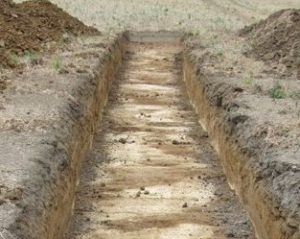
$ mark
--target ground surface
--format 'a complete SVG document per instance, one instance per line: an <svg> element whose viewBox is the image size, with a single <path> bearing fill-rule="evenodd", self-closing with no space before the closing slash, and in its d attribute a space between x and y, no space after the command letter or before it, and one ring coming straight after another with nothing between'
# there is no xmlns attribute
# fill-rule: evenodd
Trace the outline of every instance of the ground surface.
<svg viewBox="0 0 300 239"><path fill-rule="evenodd" d="M294 71L282 76L280 67L277 69L253 58L244 55L251 50L251 41L257 38L246 39L238 36L238 31L244 27L267 17L276 11L286 8L300 8L300 0L252 1L247 0L237 1L232 0L220 1L215 0L209 1L204 0L172 1L166 0L162 1L138 0L116 1L91 1L76 0L71 2L63 0L52 0L57 4L86 23L95 26L100 30L106 32L117 32L125 29L142 30L159 30L163 29L174 30L183 30L191 33L189 46L199 58L199 62L207 74L229 84L238 86L244 89L243 102L249 114L267 128L268 134L267 141L271 141L276 145L281 144L285 147L300 145L297 129L299 124L300 112L300 89L298 72ZM278 46L272 46L272 39L278 35L273 28L279 26L288 32L297 34L299 25L295 22L294 27L286 28L281 26L291 26L291 19L299 19L291 13L291 17L284 17L280 19L273 19L275 26L270 20L265 22L265 28L257 32L262 32L260 38L261 46L254 50L258 52L270 52ZM296 56L292 58L295 62L299 61L299 48L295 41L290 41L288 45L294 45L295 51L288 49L284 52L291 52ZM266 30L268 32L267 37L262 33ZM297 62L292 65L297 67Z"/></svg>
<svg viewBox="0 0 300 239"><path fill-rule="evenodd" d="M251 48L250 41L238 36L237 31L246 26L268 17L271 13L284 8L299 8L300 4L298 0L285 1L281 0L251 1L246 0L240 1L229 0L223 1L214 0L210 1L201 0L175 1L153 1L145 0L109 1L75 0L71 2L63 0L52 0L58 5L87 24L95 26L100 30L106 32L118 32L125 29L142 30L148 29L153 30L167 29L172 30L183 30L192 33L188 47L193 50L206 74L227 84L237 85L244 90L242 102L246 112L263 126L262 131L268 131L266 140L275 146L281 145L283 149L300 145L298 132L300 113L300 89L297 71L287 76L278 73L277 69L253 58L246 57L244 53L248 52ZM272 43L272 38L279 34L273 31L276 26L290 26L291 19L298 19L297 15L291 13L291 17L277 19L271 18L276 22L275 26L271 21L266 21L263 28L260 32L266 30L270 39L261 34L261 42ZM262 44L256 51L270 52L270 48L274 49L273 44ZM294 44L295 50L291 51L295 55L294 59L299 60L298 44ZM292 27L288 28L282 28L297 34L298 30ZM1 79L1 86L5 86L5 79ZM297 43L292 41L288 45ZM295 27L299 27L296 21ZM292 49L287 49L286 52Z"/></svg>
<svg viewBox="0 0 300 239"><path fill-rule="evenodd" d="M4 93L0 93L0 147L1 151L0 164L0 237L5 238L40 239L43 231L49 222L44 223L44 218L40 216L40 211L46 211L46 216L59 194L59 189L65 180L57 183L59 177L68 177L70 168L67 166L71 161L66 164L65 157L59 153L66 153L66 150L57 150L57 141L62 146L65 137L69 138L74 130L72 125L77 124L78 117L72 117L72 107L78 116L78 108L84 111L86 99L92 93L91 82L94 78L94 74L99 67L99 57L102 59L108 45L106 40L100 37L95 39L83 39L79 42L74 42L62 51L56 52L55 56L44 56L41 63L34 68L28 67L22 69L22 74L14 71L6 74L7 84ZM53 67L53 61L57 61L58 58L60 63L59 68ZM85 132L86 129L80 128L80 132ZM66 185L61 193L65 194ZM64 172L59 176L53 176L60 173ZM71 140L66 144L72 144ZM82 90L87 92L82 94ZM83 108L79 107L83 103ZM73 108L72 104L77 106ZM47 203L49 199L51 203Z"/></svg>
<svg viewBox="0 0 300 239"><path fill-rule="evenodd" d="M178 239L193 238L197 239L220 238L254 238L249 222L236 197L228 186L220 164L205 132L201 128L198 122L197 117L189 103L182 80L181 64L179 52L183 49L175 45L131 45L126 53L125 62L114 85L103 119L103 123L96 136L94 147L83 168L73 224L68 238L72 239L95 238L146 238L167 238Z"/></svg>
<svg viewBox="0 0 300 239"><path fill-rule="evenodd" d="M184 111L181 107L189 101L174 88L168 88L172 97L179 97L171 100L173 107L163 107L164 120L169 119L164 126L170 126L174 120L183 123L190 122L186 127L175 125L171 132L167 128L164 132L158 125L152 124L161 116L152 113L151 108L144 109L149 104L160 100L160 96L151 95L150 103L146 92L150 89L153 94L158 88L147 84L126 85L124 89L116 86L111 102L113 107L107 110L102 134L104 138L98 135L93 152L83 174L78 206L71 234L80 238L93 236L101 231L115 233L116 237L125 231L130 236L140 235L133 226L144 228L141 233L155 233L169 237L179 228L184 233L177 238L191 232L192 236L207 229L207 238L212 237L229 238L236 233L238 238L252 238L251 233L235 198L227 188L221 169L200 129L198 139L190 132L191 126L196 127L196 120L187 107ZM300 152L300 107L299 98L300 86L297 74L286 76L280 74L272 67L245 55L251 47L248 40L238 36L237 31L247 25L254 23L283 8L300 8L299 0L269 0L263 1L237 0L189 0L185 1L175 0L152 1L128 0L118 1L94 0L52 0L85 23L96 27L107 35L127 29L140 30L183 30L189 32L191 38L185 43L197 61L199 71L217 85L221 85L220 89L214 91L222 102L223 90L230 86L237 87L239 93L232 96L233 107L229 108L230 113L247 118L246 128L240 127L241 131L261 137L262 160L267 159L262 170L269 178L270 191L276 196L276 203L291 216L290 225L293 230L298 227L300 190L296 187L300 182L299 160ZM1 218L2 226L10 223L6 217L14 218L10 211L26 212L24 205L19 201L29 195L39 195L39 189L34 185L24 191L24 178L35 167L48 158L27 154L40 148L40 140L45 136L45 132L52 132L51 120L64 105L64 100L74 102L73 94L76 88L74 77L81 82L94 77L91 65L95 66L99 55L93 53L94 49L88 49L88 53L79 52L74 54L81 59L74 65L72 61L70 52L41 56L42 61L30 55L25 60L25 68L13 72L9 70L1 70L0 76L1 120L2 147L8 150L1 159ZM169 186L167 180L165 184L155 181L152 174L154 166L163 180L165 169L172 166L165 174L173 179L172 169L182 176ZM133 217L133 224L124 225L123 219L130 216L122 214L123 210L129 208L134 203L138 203L137 215L142 215L143 222ZM185 164L179 165L175 158L173 148L180 148L185 152L190 153ZM138 143L141 148L151 148L151 156L140 158L135 150ZM123 111L131 117L129 122L137 124L132 128L115 116ZM153 138L144 139L136 132L149 124L157 131L142 133ZM173 201L164 207L143 207L155 202L161 194L163 202ZM126 88L132 90L139 90L140 97L129 96L128 100L117 92L126 93ZM202 171L204 167L209 177L195 179L193 168ZM103 162L96 155L98 148L106 152L110 149L116 150L106 155ZM17 29L19 16L9 15L8 20L14 19L10 28ZM160 154L167 155L175 164L169 165L162 159L155 159ZM129 98L136 104L144 104L141 113L138 107L129 109L124 106L132 104ZM151 219L152 215L159 216L161 225L170 225L165 228L154 223ZM174 218L163 218L159 211L167 209ZM32 136L35 131L38 136L36 142L29 142L28 134ZM20 154L12 154L9 147L14 142L22 142L14 146L14 150ZM96 166L102 166L106 171L100 182L94 180L105 171ZM175 114L182 110L188 115L182 119ZM130 130L136 130L133 134L136 138L132 139L125 133ZM46 39L55 35L50 31L41 35ZM132 187L122 191L123 180ZM160 230L145 229L146 225L155 225ZM209 162L201 155L206 153L212 157ZM115 154L125 157L124 162L117 160ZM94 201L92 209L85 205L86 202ZM12 39L20 33L26 29L12 33ZM100 210L101 217L96 218L94 211ZM4 49L6 43L0 42L0 52ZM141 173L147 175L145 183L141 178ZM96 187L95 192L90 193L89 186ZM39 23L35 28L29 29L38 31L41 26ZM43 177L38 168L35 172L39 177ZM241 222L242 226L234 227L236 221ZM203 202L208 202L208 208L202 207ZM193 159L198 156L200 161L196 164ZM195 215L192 208L202 212ZM107 203L103 210L99 203ZM94 173L91 178L86 176L89 172ZM108 204L107 199L113 200L114 204ZM201 223L191 225L195 219ZM82 43L79 42L78 50L81 51ZM194 194L201 199L194 201ZM18 44L12 48L18 52ZM164 102L159 102L156 106L161 107ZM205 167L214 168L213 173ZM24 58L18 57L14 61L19 61ZM139 113L138 123L134 121ZM124 80L129 80L124 72ZM162 65L171 63L165 60ZM117 121L109 122L112 117ZM62 47L69 47L64 42ZM212 217L216 224L211 224ZM140 169L143 164L145 172ZM101 49L106 47L100 43ZM194 190L192 194L188 187ZM123 208L117 207L122 203ZM151 143L157 147L150 147ZM130 161L128 155L133 156ZM6 160L12 156L13 160ZM226 199L221 202L219 198ZM185 177L187 170L189 175Z"/></svg>
<svg viewBox="0 0 300 239"><path fill-rule="evenodd" d="M70 13L90 25L94 25L98 28L104 31L110 31L134 29L150 29L154 30L163 29L170 29L175 30L185 29L196 32L203 33L205 32L212 35L218 31L226 31L237 30L244 26L266 17L276 11L285 8L295 8L300 7L299 0L267 0L263 1L255 0L254 1L248 0L223 0L189 0L185 1L177 0L123 0L125 1L114 0L110 1L102 0L95 1L91 0L76 0L72 1L66 0L50 0L67 10Z"/></svg>

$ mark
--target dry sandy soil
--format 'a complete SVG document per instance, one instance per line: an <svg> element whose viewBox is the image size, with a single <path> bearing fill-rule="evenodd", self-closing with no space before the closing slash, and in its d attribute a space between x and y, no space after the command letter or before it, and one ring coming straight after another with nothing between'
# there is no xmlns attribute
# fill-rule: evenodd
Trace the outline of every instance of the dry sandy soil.
<svg viewBox="0 0 300 239"><path fill-rule="evenodd" d="M275 76L269 73L278 73L275 68L265 66L262 62L249 58L243 55L251 50L250 40L237 36L237 31L244 27L255 23L267 17L271 14L279 10L287 8L299 8L300 4L298 0L291 0L287 1L279 0L274 1L268 0L263 2L258 0L252 1L247 0L239 1L230 0L222 1L213 0L209 1L204 0L172 1L167 0L161 1L140 0L112 1L75 0L71 2L63 0L52 0L51 2L55 3L77 18L89 25L94 26L100 30L109 34L131 29L136 30L181 30L189 32L193 41L192 45L205 49L206 54L213 55L214 60L218 62L217 68L221 66L222 70L218 69L215 71L224 71L230 74L237 73L238 80L244 87L254 91L259 91L264 92L275 91L276 98L277 88L283 88L283 95L288 96L299 97L299 90L296 83L293 79L297 78L296 73L292 74L292 81L286 81L284 76ZM293 111L298 112L294 107Z"/></svg>
<svg viewBox="0 0 300 239"><path fill-rule="evenodd" d="M75 0L71 2L60 0L52 0L57 4L86 23L92 25L105 32L121 31L125 29L144 30L158 30L162 29L173 30L182 30L190 32L194 40L189 44L201 55L208 74L216 74L226 82L238 85L244 89L245 104L249 106L249 112L263 124L268 125L269 138L275 145L283 143L284 145L299 144L297 130L300 112L298 101L300 89L296 74L289 77L282 76L275 70L262 62L249 58L244 55L251 47L248 40L237 36L237 31L248 25L258 22L276 11L286 8L299 8L300 4L298 0L285 1L281 0L253 1L236 1L232 0L220 1L215 0L209 1L202 0L174 1L152 1L148 0L140 1L136 0L120 1L109 1ZM287 134L293 136L289 139L280 136ZM294 134L289 132L295 130ZM259 104L256 102L264 102Z"/></svg>
<svg viewBox="0 0 300 239"><path fill-rule="evenodd" d="M185 43L186 49L194 59L201 75L211 79L213 99L218 107L228 113L241 136L236 140L246 139L245 147L258 158L266 161L257 161L264 177L268 179L271 185L270 190L279 208L283 208L290 212L286 235L291 237L298 230L300 190L295 186L300 184L299 168L300 144L300 89L298 72L294 71L283 75L285 65L277 67L249 52L255 52L252 36L258 36L254 30L265 24L255 25L242 37L238 35L238 31L267 17L276 11L285 8L300 8L300 0L268 0L262 1L238 0L189 0L185 1L177 0L125 0L121 1L91 0L51 0L56 4L86 24L94 27L104 33L99 42L83 46L80 40L62 52L44 56L45 60L33 65L25 60L25 69L13 72L8 69L2 69L0 74L2 131L4 135L12 132L18 136L38 130L44 138L44 132L52 133L51 128L41 113L35 115L30 113L38 109L32 104L24 105L22 98L41 92L40 98L32 101L43 104L42 111L45 115L50 104L44 96L50 94L57 101L61 95L73 104L75 118L80 116L76 106L76 81L69 85L71 89L65 90L66 79L74 77L81 82L87 81L94 69L90 68L89 62L96 68L95 58L110 52L108 41L110 35L126 30L176 30L188 32L190 37ZM137 137L134 141L127 137L120 138L120 126L122 132L127 130L122 121L110 126L111 114L123 113L130 118L129 123L137 124L135 117L140 117L138 123L153 124L157 119L143 108L142 114L137 109L117 108L114 103L121 105L128 99L112 93L116 98L110 100L112 106L104 115L108 129L113 126L112 133L104 130L104 139L97 135L94 151L100 150L108 152L107 160L98 165L97 157L90 160L83 174L83 188L78 194L79 204L73 230L69 233L84 239L84 233L97 237L98 231L84 225L95 226L100 219L108 233L112 232L120 237L119 230L128 232L130 238L141 238L135 232L134 225L123 225L122 202L129 208L137 200L148 205L158 197L161 191L170 192L164 200L179 200L181 206L176 205L175 211L180 211L181 219L204 221L214 218L218 225L211 225L215 230L206 238L214 238L214 233L221 238L254 238L253 233L249 226L249 220L226 184L222 181L224 177L220 169L220 164L213 161L206 165L205 161L195 164L195 158L188 159L188 164L180 168L182 177L191 167L215 167L220 174L216 179L212 173L207 180L200 178L200 184L204 185L204 196L197 192L195 197L202 197L204 201L208 195L217 200L221 197L235 203L221 202L202 209L202 201L193 201L189 191L179 197L176 193L187 186L193 188L197 187L199 182L195 183L194 178L184 178L176 184L169 186L161 185L157 187L137 184L140 179L139 167L155 163L167 164L164 160L156 162L137 162L134 156L128 162L114 159L116 150L121 156L126 150L134 155L132 144L152 145L152 140ZM173 131L167 132L172 136L160 144L159 134L154 134L155 152L168 150L168 157L172 158L173 145L185 148L196 158L198 152L197 141L188 132L193 131L190 127L183 135L184 140L188 139L190 144L181 143L180 139L174 140ZM114 197L113 203L100 199L107 204L102 216L112 219L98 218L89 223L95 215L84 210L80 212L80 206L85 206L85 199L92 200L99 195L97 190L91 194L89 190L85 191L84 186L96 183L100 185L101 196ZM3 168L5 175L11 182L18 195L1 199L1 210L14 210L3 206L16 207L23 212L29 209L19 202L23 197L23 189L19 190L16 182L11 173L16 165L10 163L11 171ZM119 184L122 180L114 170L122 172L133 188L119 192ZM182 230L188 234L212 230L202 225L191 228L187 227ZM189 210L190 205L196 209L207 213L207 218L196 218L200 215L188 215L185 210ZM172 98L187 100L174 86L170 91L162 93L171 94L165 100ZM96 166L95 173L106 182L89 179L89 164ZM236 230L231 225L234 218L226 214L233 212L244 226ZM49 166L47 161L35 161L29 157L28 164L41 165L44 171L55 164ZM222 185L222 195L218 195L206 185ZM146 95L129 95L129 100L138 101L148 100ZM164 106L166 113L175 114L179 112L182 105L178 104L171 112L168 105ZM150 48L144 54L143 59L151 58L151 54L157 55L161 61L159 53ZM172 125L172 121L186 122L176 115L171 115L167 126ZM56 93L53 81L48 82L49 77L58 79L60 92ZM169 165L160 165L157 174L164 176L164 168ZM56 170L70 170L63 161ZM12 190L4 184L2 191L9 196ZM150 215L158 208L146 210L134 208ZM119 166L128 163L133 174ZM71 58L74 54L81 59L73 64ZM206 152L211 152L208 142L204 140ZM51 208L53 204L44 206L41 201L39 208ZM47 80L47 84L35 82L41 78ZM30 84L26 86L22 78L29 78ZM43 118L37 125L34 119L38 116ZM57 102L54 114L59 119L55 112L62 106ZM168 236L175 232L161 229ZM14 111L18 103L22 114ZM31 190L38 196L38 189L32 186ZM227 94L226 89L235 89L233 94ZM126 87L140 87L140 83L134 86L124 83ZM149 172L147 183L154 180ZM53 191L41 192L48 197ZM171 205L160 210L175 209ZM45 68L49 74L41 77ZM49 181L56 179L48 173ZM21 220L27 221L24 212ZM111 177L118 183L110 183ZM37 207L32 213L40 213ZM75 231L76 225L80 225L79 231ZM146 85L144 91L153 86ZM100 55L92 53L96 49ZM134 70L126 73L134 75ZM125 89L121 94L129 94ZM181 126L174 130L182 131ZM26 106L31 109L25 113ZM190 124L197 123L194 118ZM184 113L193 114L191 110ZM125 71L123 78L127 80ZM96 209L100 209L95 201ZM203 133L199 126L198 132ZM231 233L232 228L237 234ZM101 177L105 172L107 177ZM40 173L39 178L45 177ZM151 136L151 132L144 133ZM16 97L18 102L13 102ZM138 194L138 199L133 198ZM222 211L225 206L227 211Z"/></svg>
<svg viewBox="0 0 300 239"><path fill-rule="evenodd" d="M126 61L120 70L109 97L108 106L104 112L102 126L95 136L95 143L82 172L74 216L68 238L73 239L93 238L136 239L140 238L147 239L155 238L190 239L230 238L255 239L249 218L228 185L220 164L205 132L198 123L197 115L189 103L187 93L182 80L182 61L179 54L183 48L178 44L132 44L128 45L125 57Z"/></svg>

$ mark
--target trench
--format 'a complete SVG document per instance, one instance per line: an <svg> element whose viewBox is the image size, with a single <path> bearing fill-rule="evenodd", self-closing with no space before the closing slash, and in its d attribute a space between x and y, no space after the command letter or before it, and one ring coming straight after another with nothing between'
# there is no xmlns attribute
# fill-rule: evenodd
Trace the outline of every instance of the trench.
<svg viewBox="0 0 300 239"><path fill-rule="evenodd" d="M93 146L89 154L83 161L80 176L80 182L77 188L74 210L69 229L65 237L69 239L81 239L92 238L103 239L114 238L147 239L154 238L190 239L255 238L251 223L247 214L234 192L229 187L217 154L210 143L210 139L199 123L199 118L190 103L183 79L183 48L177 37L142 36L132 35L131 40L123 44L123 63L118 71L111 88L107 104L102 115L101 123L95 134Z"/></svg>

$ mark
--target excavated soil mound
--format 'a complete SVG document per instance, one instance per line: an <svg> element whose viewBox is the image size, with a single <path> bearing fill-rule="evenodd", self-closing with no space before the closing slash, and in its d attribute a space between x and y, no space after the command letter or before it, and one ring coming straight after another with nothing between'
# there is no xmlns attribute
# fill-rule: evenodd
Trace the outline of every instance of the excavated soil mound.
<svg viewBox="0 0 300 239"><path fill-rule="evenodd" d="M240 35L247 37L253 48L245 54L251 55L272 65L274 69L278 69L279 72L290 75L290 74L297 73L299 77L300 75L300 9L290 9L286 10L282 10L275 13L266 19L245 28L240 31Z"/></svg>
<svg viewBox="0 0 300 239"><path fill-rule="evenodd" d="M97 30L91 27L87 27L81 22L53 4L46 1L30 1L18 4L13 3L11 0L0 0L0 66L5 67L15 67L16 63L12 56L15 55L19 56L25 53L26 51L31 52L33 51L38 52L46 50L54 42L59 42L65 35L67 33L77 36L83 34L96 34Z"/></svg>

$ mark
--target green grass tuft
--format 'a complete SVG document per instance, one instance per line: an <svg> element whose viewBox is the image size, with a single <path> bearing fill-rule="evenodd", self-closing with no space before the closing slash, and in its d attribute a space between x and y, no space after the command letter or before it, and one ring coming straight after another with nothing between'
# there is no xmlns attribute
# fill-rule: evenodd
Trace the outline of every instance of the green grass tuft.
<svg viewBox="0 0 300 239"><path fill-rule="evenodd" d="M286 98L287 95L285 91L281 85L277 84L274 87L269 90L269 94L272 99L282 99Z"/></svg>

